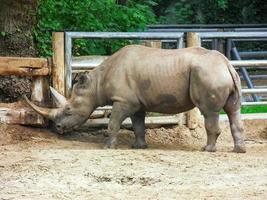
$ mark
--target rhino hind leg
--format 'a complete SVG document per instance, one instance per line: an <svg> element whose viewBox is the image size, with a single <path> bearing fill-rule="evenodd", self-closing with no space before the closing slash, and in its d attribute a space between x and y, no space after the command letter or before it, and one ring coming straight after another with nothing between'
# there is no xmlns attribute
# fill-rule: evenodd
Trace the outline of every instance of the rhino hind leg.
<svg viewBox="0 0 267 200"><path fill-rule="evenodd" d="M147 148L147 144L145 140L145 112L138 112L131 116L131 120L133 125L133 128L135 136L135 141L132 146L132 148L137 149L143 149Z"/></svg>
<svg viewBox="0 0 267 200"><path fill-rule="evenodd" d="M202 149L205 151L211 152L215 152L216 150L216 143L217 139L221 132L221 130L219 126L219 113L211 113L206 115L205 116L205 127L207 134L207 143L205 147Z"/></svg>
<svg viewBox="0 0 267 200"><path fill-rule="evenodd" d="M241 120L240 108L241 106L239 102L241 102L236 100L237 96L233 94L231 95L230 95L224 107L224 111L226 112L229 119L231 132L234 142L234 147L233 151L237 153L245 153L246 151L245 145L244 141L242 137L243 131L243 126Z"/></svg>

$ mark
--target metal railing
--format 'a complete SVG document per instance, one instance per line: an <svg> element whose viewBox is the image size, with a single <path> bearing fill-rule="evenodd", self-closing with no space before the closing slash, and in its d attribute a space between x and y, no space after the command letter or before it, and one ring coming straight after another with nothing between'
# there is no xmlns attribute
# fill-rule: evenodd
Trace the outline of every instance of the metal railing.
<svg viewBox="0 0 267 200"><path fill-rule="evenodd" d="M232 39L239 38L237 39L252 38L267 38L267 31L263 32L201 32L199 33L199 37L202 39L211 39L228 38Z"/></svg>
<svg viewBox="0 0 267 200"><path fill-rule="evenodd" d="M72 40L80 38L79 39L83 38L90 39L128 39L133 40L137 39L142 40L176 40L179 48L183 46L183 42L184 34L183 32L169 33L162 33L154 32L156 33L140 32L65 32L65 69L66 69L65 73L66 81L65 79L66 91L66 95L69 96L71 92L72 84Z"/></svg>
<svg viewBox="0 0 267 200"><path fill-rule="evenodd" d="M226 40L233 39L239 39L237 40L244 39L248 39L246 40L255 39L266 39L267 37L267 31L263 31L259 32L200 32L198 33L200 40L201 41L207 39L228 39ZM233 66L244 70L247 68L261 67L266 68L267 64L267 60L236 60L234 61L230 61ZM267 93L267 88L261 89L256 89L252 87L253 88L247 89L242 89L242 93L245 94L251 94L254 96L252 97L257 97L256 94L263 93ZM242 102L242 105L267 105L267 101L255 101L253 102ZM243 76L246 75L243 72ZM244 79L246 78L245 76Z"/></svg>
<svg viewBox="0 0 267 200"><path fill-rule="evenodd" d="M72 70L75 70L93 68L99 65L107 57L100 56L92 57L86 61L77 60L73 60L72 53L72 40L77 38L98 39L128 39L135 40L133 39L148 40L175 40L179 44L178 47L182 47L183 42L184 34L183 32L65 32L65 61L66 69L65 73L66 77L66 81L65 84L69 95L72 85ZM252 40L259 39L263 40L267 39L267 32L265 31L257 32L253 31L247 32L215 32L199 32L198 34L201 40L224 38L224 39L245 40ZM247 68L260 67L266 68L267 64L267 60L242 60L238 61L230 61L233 66L237 68L243 67ZM257 89L254 88L250 89L242 89L242 94L252 94L267 93L267 88L261 89ZM242 105L267 105L267 101L259 101L257 102L242 102Z"/></svg>

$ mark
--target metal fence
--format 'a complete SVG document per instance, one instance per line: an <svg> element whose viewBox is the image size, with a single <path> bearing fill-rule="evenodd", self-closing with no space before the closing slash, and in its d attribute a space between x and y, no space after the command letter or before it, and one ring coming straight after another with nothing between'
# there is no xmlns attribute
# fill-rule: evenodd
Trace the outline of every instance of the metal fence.
<svg viewBox="0 0 267 200"><path fill-rule="evenodd" d="M72 85L72 73L73 69L78 70L93 68L101 63L107 57L99 56L89 57L83 61L73 59L72 52L72 40L77 38L96 39L128 39L133 40L137 39L142 40L162 40L177 41L178 46L179 48L183 47L184 37L184 32L65 32L65 69L67 94L69 96ZM263 30L261 31L237 32L218 32L216 26L211 32L206 30L198 33L200 40L215 39L225 39L248 40L252 40L259 39L263 40L267 39L267 31ZM233 66L237 68L259 68L267 66L267 60L237 60L235 61L230 61ZM259 89L251 88L253 89L242 89L242 94L252 94L267 93L267 88L263 88ZM242 105L267 105L267 101L259 101L257 102L242 102ZM248 29L243 28L243 31ZM255 29L258 27L254 27Z"/></svg>
<svg viewBox="0 0 267 200"><path fill-rule="evenodd" d="M267 64L267 60L237 60L233 61L230 61L233 66L240 69L243 73L242 73L245 80L252 84L248 85L251 88L247 89L242 89L242 93L245 94L252 94L255 101L251 102L242 102L242 105L267 105L267 101L259 101L257 94L267 93L267 88L265 88L257 89L253 88L253 85L247 73L246 68L255 68L255 67L259 68L261 67L266 68ZM262 39L266 39L267 37L267 31L263 31L261 32L200 32L199 35L200 40L207 39L220 39L220 38L229 40L234 39Z"/></svg>
<svg viewBox="0 0 267 200"><path fill-rule="evenodd" d="M66 86L67 96L70 94L72 85L72 63L73 65L72 58L72 40L75 39L79 38L79 39L83 38L90 39L128 39L133 40L137 39L142 40L176 40L179 48L182 47L183 43L184 33L180 32L172 33L162 33L134 32L65 32L65 61L66 69L65 74L66 80L65 81Z"/></svg>

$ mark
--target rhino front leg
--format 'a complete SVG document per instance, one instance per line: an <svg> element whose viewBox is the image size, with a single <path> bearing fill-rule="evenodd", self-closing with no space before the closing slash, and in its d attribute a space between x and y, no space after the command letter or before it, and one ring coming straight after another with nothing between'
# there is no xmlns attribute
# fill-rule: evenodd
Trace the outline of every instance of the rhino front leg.
<svg viewBox="0 0 267 200"><path fill-rule="evenodd" d="M213 113L205 116L205 127L207 134L207 144L204 148L203 150L206 151L211 152L215 152L216 150L216 143L217 139L221 132L221 130L219 126L219 114L217 113Z"/></svg>
<svg viewBox="0 0 267 200"><path fill-rule="evenodd" d="M145 140L145 112L138 112L131 116L131 120L133 125L133 128L135 136L135 141L132 146L132 148L137 149L143 149L147 148L147 144Z"/></svg>
<svg viewBox="0 0 267 200"><path fill-rule="evenodd" d="M105 148L112 148L112 149L116 148L117 144L117 138L120 127L122 123L125 119L131 115L132 111L130 106L126 104L117 102L116 101L113 105L112 111L111 113L110 120L108 126L108 132L109 138L106 144Z"/></svg>

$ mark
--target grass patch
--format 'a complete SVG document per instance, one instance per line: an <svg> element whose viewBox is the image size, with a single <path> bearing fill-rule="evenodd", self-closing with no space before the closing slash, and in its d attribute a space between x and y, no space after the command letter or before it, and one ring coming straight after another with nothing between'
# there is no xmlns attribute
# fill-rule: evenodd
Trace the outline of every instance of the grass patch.
<svg viewBox="0 0 267 200"><path fill-rule="evenodd" d="M267 113L267 105L257 105L255 106L242 106L241 111L242 114L249 113Z"/></svg>
<svg viewBox="0 0 267 200"><path fill-rule="evenodd" d="M242 114L257 113L267 113L267 105L256 105L252 106L242 106L241 108L241 112ZM227 114L222 110L221 109L220 114Z"/></svg>

